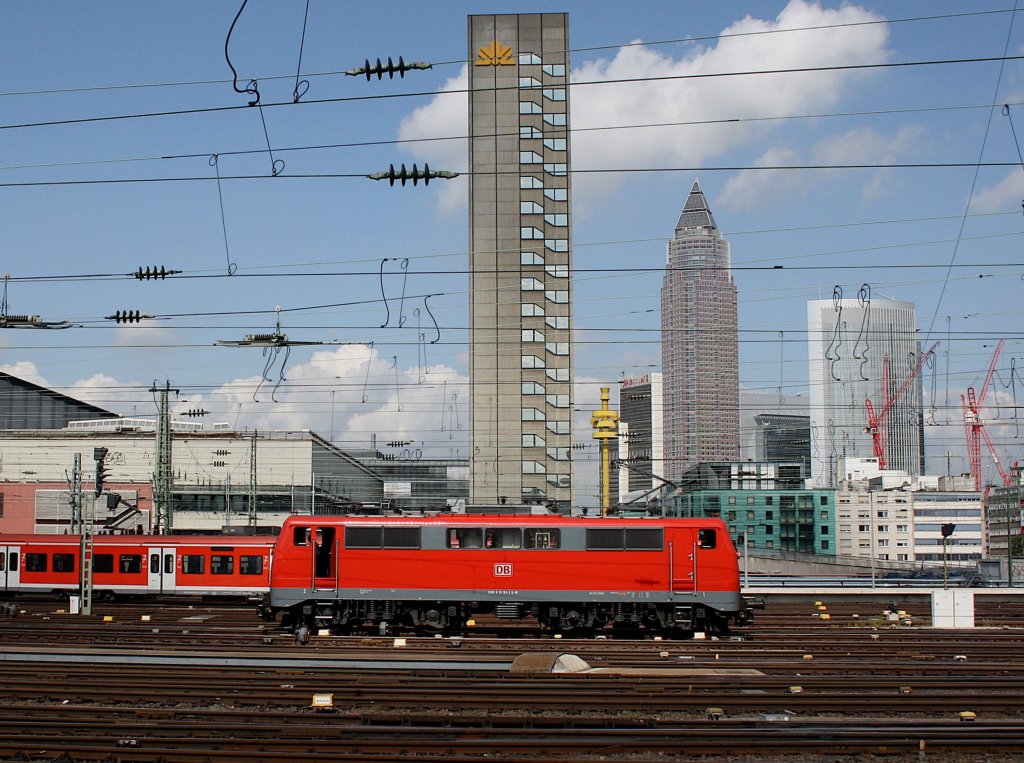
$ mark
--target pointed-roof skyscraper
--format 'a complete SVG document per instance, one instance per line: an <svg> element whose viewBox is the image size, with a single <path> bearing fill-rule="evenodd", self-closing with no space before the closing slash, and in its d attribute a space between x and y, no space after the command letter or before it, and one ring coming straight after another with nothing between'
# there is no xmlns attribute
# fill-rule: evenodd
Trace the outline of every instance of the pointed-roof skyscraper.
<svg viewBox="0 0 1024 763"><path fill-rule="evenodd" d="M730 246L719 231L699 183L695 179L667 248L667 265L662 288L662 346L665 458L662 476L674 481L690 466L702 462L739 460L740 451L737 292L731 273Z"/></svg>

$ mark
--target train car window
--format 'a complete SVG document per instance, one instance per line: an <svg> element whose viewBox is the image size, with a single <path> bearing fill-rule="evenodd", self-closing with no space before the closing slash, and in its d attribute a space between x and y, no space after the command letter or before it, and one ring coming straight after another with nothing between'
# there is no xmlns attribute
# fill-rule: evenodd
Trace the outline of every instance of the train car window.
<svg viewBox="0 0 1024 763"><path fill-rule="evenodd" d="M258 555L243 555L239 557L239 572L243 575L258 575L263 573L263 557Z"/></svg>
<svg viewBox="0 0 1024 763"><path fill-rule="evenodd" d="M389 527L383 529L383 548L406 549L417 549L421 548L421 528L417 527Z"/></svg>
<svg viewBox="0 0 1024 763"><path fill-rule="evenodd" d="M621 550L624 548L623 541L623 529L597 528L591 528L586 530L586 550Z"/></svg>
<svg viewBox="0 0 1024 763"><path fill-rule="evenodd" d="M40 553L25 553L25 572L47 572L47 555Z"/></svg>
<svg viewBox="0 0 1024 763"><path fill-rule="evenodd" d="M505 549L522 547L522 534L519 528L504 527L500 528L487 528L485 535L485 547Z"/></svg>
<svg viewBox="0 0 1024 763"><path fill-rule="evenodd" d="M311 528L304 526L298 526L293 528L293 544L296 546L304 546L310 544L311 536Z"/></svg>
<svg viewBox="0 0 1024 763"><path fill-rule="evenodd" d="M9 557L9 562L8 567L9 571L13 572L18 570L19 562L19 554L16 552L10 552Z"/></svg>
<svg viewBox="0 0 1024 763"><path fill-rule="evenodd" d="M449 548L478 549L483 547L483 532L482 528L471 527L449 528L447 535L447 544Z"/></svg>
<svg viewBox="0 0 1024 763"><path fill-rule="evenodd" d="M664 546L662 529L647 529L627 528L625 531L625 549L630 550L663 550Z"/></svg>
<svg viewBox="0 0 1024 763"><path fill-rule="evenodd" d="M215 554L211 556L211 574L224 575L229 574L233 574L234 570L234 557L229 555L219 555Z"/></svg>
<svg viewBox="0 0 1024 763"><path fill-rule="evenodd" d="M350 525L345 527L345 548L381 548L382 542L382 532L383 528L379 526Z"/></svg>
<svg viewBox="0 0 1024 763"><path fill-rule="evenodd" d="M155 574L160 572L160 557L158 553L150 553L149 568L149 573Z"/></svg>
<svg viewBox="0 0 1024 763"><path fill-rule="evenodd" d="M3 553L0 553L0 572L6 571L5 570L7 555Z"/></svg>
<svg viewBox="0 0 1024 763"><path fill-rule="evenodd" d="M114 559L112 554L96 554L93 558L92 563L93 573L112 573L114 570Z"/></svg>
<svg viewBox="0 0 1024 763"><path fill-rule="evenodd" d="M121 573L130 574L138 573L142 571L142 556L137 554L121 554L119 562L119 568Z"/></svg>
<svg viewBox="0 0 1024 763"><path fill-rule="evenodd" d="M524 546L528 549L557 549L560 545L560 530L556 528L527 528L524 532Z"/></svg>
<svg viewBox="0 0 1024 763"><path fill-rule="evenodd" d="M173 573L175 568L175 557L173 553L168 553L164 555L164 573L167 574Z"/></svg>
<svg viewBox="0 0 1024 763"><path fill-rule="evenodd" d="M71 554L61 554L55 553L53 556L53 571L58 572L73 573L75 570L75 557Z"/></svg>
<svg viewBox="0 0 1024 763"><path fill-rule="evenodd" d="M708 528L704 529L700 529L698 533L698 547L705 549L713 549L716 547L717 539L717 535L716 530Z"/></svg>
<svg viewBox="0 0 1024 763"><path fill-rule="evenodd" d="M205 557L202 555L182 555L182 574L203 574L205 569Z"/></svg>

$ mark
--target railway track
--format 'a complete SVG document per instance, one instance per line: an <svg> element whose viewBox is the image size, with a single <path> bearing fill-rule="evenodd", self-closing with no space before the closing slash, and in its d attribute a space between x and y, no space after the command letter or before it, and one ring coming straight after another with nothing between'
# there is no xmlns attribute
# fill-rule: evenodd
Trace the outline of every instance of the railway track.
<svg viewBox="0 0 1024 763"><path fill-rule="evenodd" d="M1024 630L1007 624L965 632L882 625L852 610L824 621L803 604L777 610L735 639L679 641L492 637L492 623L461 639L315 636L305 648L275 626L259 623L247 607L112 605L88 618L60 614L54 602L25 603L17 618L0 618L0 759L80 761L273 761L320 757L350 760L478 761L509 758L533 761L818 760L837 755L905 760L984 761L1019 760L1024 748ZM591 670L553 674L546 668L560 652L579 656ZM992 619L1017 617L1013 610L992 608ZM330 707L313 708L314 695L330 697Z"/></svg>

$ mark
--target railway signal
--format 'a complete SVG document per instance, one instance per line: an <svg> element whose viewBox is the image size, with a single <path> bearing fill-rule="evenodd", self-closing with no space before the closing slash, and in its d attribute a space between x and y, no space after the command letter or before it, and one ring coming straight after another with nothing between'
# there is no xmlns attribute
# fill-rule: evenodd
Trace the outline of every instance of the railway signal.
<svg viewBox="0 0 1024 763"><path fill-rule="evenodd" d="M109 476L106 466L105 460L109 449L102 447L96 447L94 450L94 458L96 465L94 496L98 497L103 493L104 482Z"/></svg>

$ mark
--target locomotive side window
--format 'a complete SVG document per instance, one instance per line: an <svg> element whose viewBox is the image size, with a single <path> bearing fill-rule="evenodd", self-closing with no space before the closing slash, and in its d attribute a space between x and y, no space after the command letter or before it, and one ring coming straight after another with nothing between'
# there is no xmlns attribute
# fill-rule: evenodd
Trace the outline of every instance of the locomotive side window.
<svg viewBox="0 0 1024 763"><path fill-rule="evenodd" d="M230 555L217 555L215 554L211 556L211 574L225 575L226 574L233 574L234 568L234 557Z"/></svg>
<svg viewBox="0 0 1024 763"><path fill-rule="evenodd" d="M417 549L421 548L421 528L417 527L389 527L383 529L383 548L408 549Z"/></svg>
<svg viewBox="0 0 1024 763"><path fill-rule="evenodd" d="M55 553L53 556L53 571L58 572L73 573L75 570L75 557L71 554L59 554Z"/></svg>
<svg viewBox="0 0 1024 763"><path fill-rule="evenodd" d="M520 528L504 527L499 528L487 528L485 535L485 548L513 549L522 547L522 534Z"/></svg>
<svg viewBox="0 0 1024 763"><path fill-rule="evenodd" d="M700 529L698 533L698 547L705 549L712 549L716 548L717 536L716 530L707 528L709 529Z"/></svg>
<svg viewBox="0 0 1024 763"><path fill-rule="evenodd" d="M586 530L586 550L623 550L623 529L598 528L590 528Z"/></svg>
<svg viewBox="0 0 1024 763"><path fill-rule="evenodd" d="M345 548L381 548L382 542L382 532L383 528L379 526L371 526L351 525L345 527Z"/></svg>
<svg viewBox="0 0 1024 763"><path fill-rule="evenodd" d="M114 570L114 560L113 555L108 553L109 554L95 554L92 561L93 573L112 573Z"/></svg>
<svg viewBox="0 0 1024 763"><path fill-rule="evenodd" d="M449 548L475 549L479 549L483 547L483 533L482 528L469 527L465 528L449 528L447 535L447 544Z"/></svg>
<svg viewBox="0 0 1024 763"><path fill-rule="evenodd" d="M293 544L296 546L310 545L311 534L311 530L309 527L301 526L293 527Z"/></svg>
<svg viewBox="0 0 1024 763"><path fill-rule="evenodd" d="M25 572L47 572L47 555L40 553L25 553Z"/></svg>
<svg viewBox="0 0 1024 763"><path fill-rule="evenodd" d="M659 551L663 549L663 530L659 529L641 529L627 528L625 531L625 550L654 550Z"/></svg>
<svg viewBox="0 0 1024 763"><path fill-rule="evenodd" d="M142 556L135 554L122 554L120 557L120 563L119 567L121 573L130 574L138 573L142 571Z"/></svg>
<svg viewBox="0 0 1024 763"><path fill-rule="evenodd" d="M530 549L557 549L560 545L560 530L557 528L528 528L524 531L525 535L525 548Z"/></svg>
<svg viewBox="0 0 1024 763"><path fill-rule="evenodd" d="M205 557L202 555L182 555L182 574L203 574L205 567Z"/></svg>
<svg viewBox="0 0 1024 763"><path fill-rule="evenodd" d="M263 557L258 555L243 555L239 557L239 572L243 575L258 575L263 573Z"/></svg>

